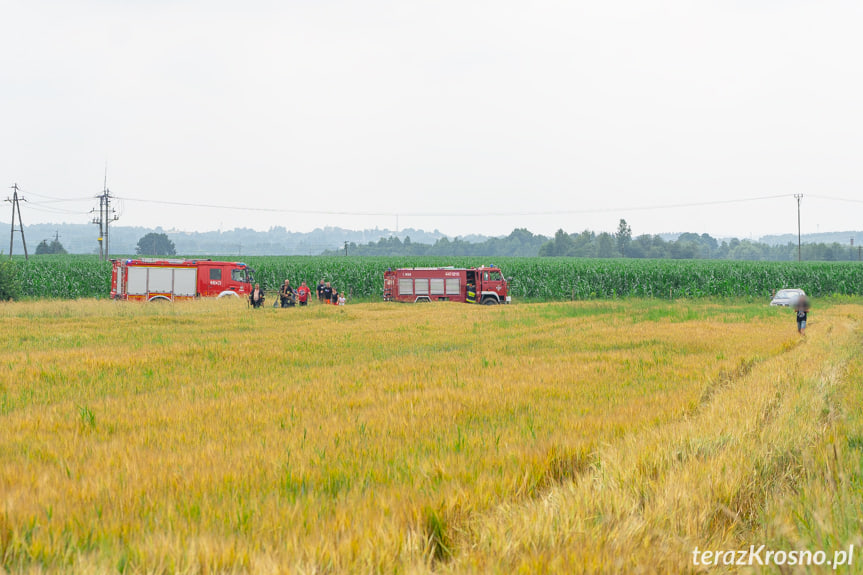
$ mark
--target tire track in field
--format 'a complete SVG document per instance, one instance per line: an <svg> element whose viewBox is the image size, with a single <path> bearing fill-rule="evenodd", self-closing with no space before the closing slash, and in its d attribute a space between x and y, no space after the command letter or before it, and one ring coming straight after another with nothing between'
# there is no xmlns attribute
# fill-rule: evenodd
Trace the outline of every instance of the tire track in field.
<svg viewBox="0 0 863 575"><path fill-rule="evenodd" d="M548 486L524 501L502 505L485 516L461 517L461 524L451 525L449 568L456 571L484 557L476 551L497 548L496 563L483 568L516 570L535 563L580 571L625 572L653 571L668 572L695 571L689 560L694 546L730 549L746 548L754 542L759 518L768 500L793 489L802 475L804 451L828 429L823 415L830 412L829 393L839 382L846 359L839 353L858 339L863 308L854 305L851 312L837 308L823 311L821 330L769 357L745 361L707 386L696 411L658 428L648 429L599 446L595 452L570 459L549 459Z"/></svg>

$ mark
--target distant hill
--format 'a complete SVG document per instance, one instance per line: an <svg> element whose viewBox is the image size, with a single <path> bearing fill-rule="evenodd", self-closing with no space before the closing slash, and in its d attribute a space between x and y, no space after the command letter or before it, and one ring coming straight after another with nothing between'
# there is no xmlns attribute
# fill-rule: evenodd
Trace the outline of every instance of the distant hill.
<svg viewBox="0 0 863 575"><path fill-rule="evenodd" d="M292 232L283 227L274 227L266 231L241 228L225 231L192 232L115 225L110 228L110 254L115 255L134 255L139 238L150 232L164 233L174 242L177 254L187 256L302 255L341 254L347 242L351 255L415 254L438 254L515 255L538 256L540 246L548 239L523 229L515 230L507 236L493 237L473 234L459 237L446 236L437 230L431 232L410 228L395 231L387 229L350 230L337 227L318 228L310 232ZM79 254L98 253L98 228L92 224L67 224L26 224L25 235L30 253L35 253L36 247L42 240L52 241L57 233L61 243L68 253ZM802 236L803 243L848 246L853 236L855 248L863 245L863 231L809 233ZM773 247L797 243L797 236L792 234L762 236L758 242ZM24 254L19 235L15 233L12 252L19 255ZM670 233L658 235L666 242L675 242L683 234ZM8 254L8 245L0 234L0 252ZM0 222L0 233L10 230L10 224ZM734 238L716 238L721 242L727 239L730 243Z"/></svg>
<svg viewBox="0 0 863 575"><path fill-rule="evenodd" d="M306 233L292 232L283 227L274 227L267 231L238 228L227 231L189 232L152 228L121 226L110 226L109 235L109 254L120 255L134 255L139 238L150 232L164 233L174 242L177 253L184 255L317 255L329 250L343 249L345 243L364 244L391 237L403 239L409 236L414 242L432 244L446 236L437 230L430 232L408 228L395 232L389 229L351 230L335 227L320 228ZM43 240L52 241L57 233L60 242L69 253L82 254L99 253L98 228L92 224L67 224L25 224L24 232L29 253L34 253L37 245ZM19 235L16 231L13 243L13 254L24 254ZM8 254L9 244L0 241L0 251ZM482 236L471 236L471 241L483 241L489 238ZM10 229L10 224L0 222L0 231Z"/></svg>
<svg viewBox="0 0 863 575"><path fill-rule="evenodd" d="M801 238L802 243L821 243L828 244L837 243L841 245L850 245L850 239L854 238L853 245L857 246L863 245L863 232L859 231L845 231L841 232L830 232L810 234L803 234ZM792 243L796 245L798 238L796 234L784 234L782 235L772 235L762 236L759 241L771 245L784 245L788 243Z"/></svg>

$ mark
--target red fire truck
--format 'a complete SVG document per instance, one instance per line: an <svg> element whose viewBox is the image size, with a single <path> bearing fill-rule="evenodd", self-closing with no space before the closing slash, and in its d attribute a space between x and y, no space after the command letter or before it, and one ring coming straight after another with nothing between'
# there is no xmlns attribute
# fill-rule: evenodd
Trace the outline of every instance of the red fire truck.
<svg viewBox="0 0 863 575"><path fill-rule="evenodd" d="M213 261L208 259L197 260L177 259L158 259L145 258L135 259L112 260L113 265L111 291L111 299L142 301L176 301L193 299L197 297L243 297L251 292L252 271L245 263Z"/></svg>
<svg viewBox="0 0 863 575"><path fill-rule="evenodd" d="M511 299L508 293L508 284L499 268L493 267L465 268L444 267L438 268L411 268L388 270L384 273L384 300L410 302L450 301L468 303L479 303L487 305L510 303Z"/></svg>

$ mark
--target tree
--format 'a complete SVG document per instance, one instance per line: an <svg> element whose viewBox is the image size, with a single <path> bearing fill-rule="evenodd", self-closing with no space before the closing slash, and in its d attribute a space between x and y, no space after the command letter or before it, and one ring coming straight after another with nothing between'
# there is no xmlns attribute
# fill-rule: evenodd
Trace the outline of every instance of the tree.
<svg viewBox="0 0 863 575"><path fill-rule="evenodd" d="M149 255L153 256L160 255L172 256L176 254L174 243L163 233L155 233L151 232L139 239L136 249L136 254L141 255Z"/></svg>
<svg viewBox="0 0 863 575"><path fill-rule="evenodd" d="M541 256L569 256L573 246L573 240L566 232L561 229L559 229L555 234L554 238L540 247L539 254Z"/></svg>
<svg viewBox="0 0 863 575"><path fill-rule="evenodd" d="M617 233L614 234L617 244L618 252L619 250L621 256L626 257L626 249L631 241L632 239L632 232L631 228L627 223L625 219L620 219Z"/></svg>
<svg viewBox="0 0 863 575"><path fill-rule="evenodd" d="M572 239L574 247L572 255L576 257L595 257L596 253L595 238L595 233L586 229Z"/></svg>
<svg viewBox="0 0 863 575"><path fill-rule="evenodd" d="M56 237L50 244L46 240L42 240L36 249L36 255L64 254L68 253L65 249Z"/></svg>
<svg viewBox="0 0 863 575"><path fill-rule="evenodd" d="M597 252L597 256L601 258L609 258L614 257L614 244L612 235L607 232L603 232L597 236L597 243L598 247Z"/></svg>

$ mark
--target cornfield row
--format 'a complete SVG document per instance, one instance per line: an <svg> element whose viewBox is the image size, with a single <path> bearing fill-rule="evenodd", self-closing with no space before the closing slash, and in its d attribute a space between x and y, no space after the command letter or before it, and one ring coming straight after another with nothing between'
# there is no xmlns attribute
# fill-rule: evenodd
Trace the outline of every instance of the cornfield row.
<svg viewBox="0 0 863 575"><path fill-rule="evenodd" d="M811 296L863 294L863 265L852 262L806 262L802 263L681 260L604 260L565 258L495 258L493 262L475 258L411 258L375 257L353 258L292 256L258 256L243 259L256 270L255 279L268 290L275 290L286 277L296 286L303 280L311 286L324 279L353 297L376 298L382 293L383 272L388 268L445 266L468 267L494 264L500 266L510 283L511 295L516 298L537 300L596 299L631 296L669 299L711 296L727 297L768 297L774 290L786 287L801 287ZM24 297L68 298L107 297L110 291L111 266L95 256L42 256L16 262L19 293Z"/></svg>

